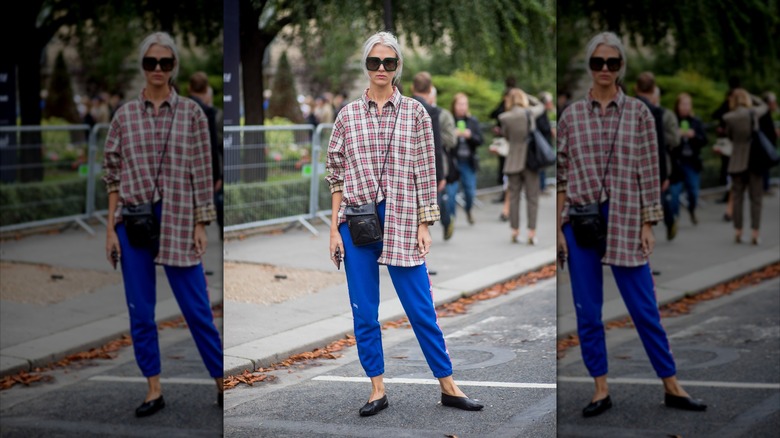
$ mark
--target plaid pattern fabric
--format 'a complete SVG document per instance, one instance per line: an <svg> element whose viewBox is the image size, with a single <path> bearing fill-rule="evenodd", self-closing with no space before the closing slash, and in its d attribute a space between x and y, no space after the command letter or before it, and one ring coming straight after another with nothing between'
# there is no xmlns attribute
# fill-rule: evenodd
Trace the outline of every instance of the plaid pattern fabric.
<svg viewBox="0 0 780 438"><path fill-rule="evenodd" d="M647 262L641 250L641 227L644 222L657 222L663 219L660 190L658 155L655 124L654 118L646 106L636 99L626 96L620 90L614 100L608 104L603 114L599 103L589 94L588 98L574 103L564 111L558 124L557 190L566 192L563 221L568 221L567 213L569 204L587 204L608 199L610 203L608 225L607 250L602 263L619 266L640 266ZM617 138L605 182L606 194L599 200L599 192L613 138Z"/></svg>
<svg viewBox="0 0 780 438"><path fill-rule="evenodd" d="M361 99L351 102L340 111L335 122L327 153L327 169L329 173L326 178L332 193L343 191L343 198L338 214L339 223L345 222L344 209L346 205L362 205L372 201L386 200L386 205L383 252L378 260L380 264L409 267L422 264L425 260L419 256L417 249L417 228L420 223L438 221L440 216L436 193L434 146L431 119L421 104L413 99L402 96L395 87L394 93L383 108L382 115L378 114L376 102L368 98L367 89ZM378 196L378 185L388 143L391 143Z"/></svg>
<svg viewBox="0 0 780 438"><path fill-rule="evenodd" d="M104 180L108 193L119 191L119 203L115 215L115 224L121 221L121 209L123 204L141 204L150 201L166 139L169 138L167 149L157 183L159 193L154 194L154 201L163 200L160 247L155 263L172 266L193 266L201 262L194 248L194 225L199 222L209 222L216 219L216 211L213 202L210 143L207 119L198 105L192 100L179 97L173 90L155 116L153 105L142 92L140 97L121 106L112 120L104 151ZM176 105L175 120L172 120L174 103Z"/></svg>

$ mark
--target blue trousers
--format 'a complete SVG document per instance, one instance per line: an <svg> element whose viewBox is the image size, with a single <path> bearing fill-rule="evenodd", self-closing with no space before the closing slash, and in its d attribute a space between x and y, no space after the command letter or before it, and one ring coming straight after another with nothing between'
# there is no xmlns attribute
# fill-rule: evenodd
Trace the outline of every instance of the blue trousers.
<svg viewBox="0 0 780 438"><path fill-rule="evenodd" d="M446 188L448 197L447 202L448 214L453 217L456 217L456 199L460 186L463 187L465 202L465 210L470 211L473 205L476 192L476 173L469 160L458 158L458 167L460 174L460 180L447 184Z"/></svg>
<svg viewBox="0 0 780 438"><path fill-rule="evenodd" d="M157 325L155 321L156 289L156 272L153 249L133 247L129 242L124 224L120 222L116 227L121 249L121 266L130 320L131 332L136 360L145 378L161 374L161 364ZM215 378L223 376L223 357L220 336L214 322L206 282L205 272L201 263L195 266L186 267L164 266L167 278L193 337L199 352L211 376ZM155 212L159 219L161 212L161 203L156 203Z"/></svg>
<svg viewBox="0 0 780 438"><path fill-rule="evenodd" d="M608 365L604 325L602 321L603 291L603 272L598 249L578 247L571 227L568 223L562 226L568 249L568 264L583 360L591 376L598 377L608 374ZM662 326L655 296L654 284L649 264L636 267L611 266L612 272L623 299L658 378L670 377L676 374L675 364L665 330ZM602 204L602 213L604 217L608 217L608 204Z"/></svg>
<svg viewBox="0 0 780 438"><path fill-rule="evenodd" d="M696 209L698 202L700 179L700 174L692 166L683 163L681 167L683 174L683 180L679 182L670 185L669 189L671 196L671 210L674 217L679 216L679 198L681 193L684 188L688 196L688 210L692 212Z"/></svg>
<svg viewBox="0 0 780 438"><path fill-rule="evenodd" d="M378 259L383 249L383 242L357 247L353 245L347 223L342 223L339 228L343 241L345 254L344 262L354 323L354 329L360 362L368 377L375 377L384 374L384 365L381 326L378 320L380 297ZM413 267L388 266L388 270L400 300L428 364L436 379L452 375L452 365L438 321L433 301L430 281L426 264ZM384 226L385 201L377 205L380 220Z"/></svg>

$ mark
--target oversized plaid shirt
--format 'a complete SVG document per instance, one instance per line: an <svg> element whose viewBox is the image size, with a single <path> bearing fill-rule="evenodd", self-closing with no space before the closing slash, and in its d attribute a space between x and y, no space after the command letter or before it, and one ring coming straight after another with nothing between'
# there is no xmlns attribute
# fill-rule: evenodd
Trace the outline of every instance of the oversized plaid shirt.
<svg viewBox="0 0 780 438"><path fill-rule="evenodd" d="M563 220L568 221L567 213L569 204L588 204L609 199L609 207L607 249L601 263L620 266L640 266L647 262L641 247L641 227L644 222L659 222L663 217L660 201L658 151L654 118L646 106L638 100L627 96L619 91L615 98L608 103L603 115L600 104L589 93L588 98L575 102L565 110L558 123L557 154L557 190L566 192ZM605 181L606 195L599 196L599 191L614 137L615 145Z"/></svg>
<svg viewBox="0 0 780 438"><path fill-rule="evenodd" d="M157 183L159 193L155 192L154 201L163 200L161 223L160 247L155 263L172 266L193 266L200 262L194 246L194 227L197 222L208 222L216 219L216 211L213 202L210 144L207 118L197 104L189 99L178 96L173 90L155 116L152 102L146 99L143 91L139 99L128 102L119 108L112 121L105 145L104 160L104 180L108 193L119 191L119 203L115 215L116 224L122 220L121 209L125 203L138 204L150 202L155 184L155 180L167 137L168 143ZM175 120L172 120L174 104L176 105Z"/></svg>
<svg viewBox="0 0 780 438"><path fill-rule="evenodd" d="M373 201L386 200L386 205L383 252L378 260L380 264L409 267L422 264L425 260L419 256L417 248L417 230L420 223L438 221L440 216L437 200L434 147L431 119L421 104L413 99L402 96L396 88L379 115L376 102L368 98L367 89L361 98L345 106L339 113L335 122L327 153L327 169L329 173L326 177L332 193L342 191L343 199L338 212L338 223L345 222L344 209L346 205L361 205ZM379 192L380 176L388 146L389 150Z"/></svg>

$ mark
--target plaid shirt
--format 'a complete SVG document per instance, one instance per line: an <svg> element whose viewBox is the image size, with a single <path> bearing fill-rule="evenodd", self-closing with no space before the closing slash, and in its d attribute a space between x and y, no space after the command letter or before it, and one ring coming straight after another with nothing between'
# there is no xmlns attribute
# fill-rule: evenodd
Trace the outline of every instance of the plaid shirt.
<svg viewBox="0 0 780 438"><path fill-rule="evenodd" d="M421 104L413 99L402 96L395 87L393 94L383 108L382 115L378 114L377 103L368 98L367 89L363 97L345 106L339 113L335 122L327 153L327 168L329 174L326 178L332 193L342 191L343 199L338 212L339 224L345 221L344 211L345 205L361 205L373 201L386 200L383 252L378 260L380 264L409 267L422 264L424 259L419 257L417 247L417 230L420 223L438 221L440 216L437 200L434 147L431 119ZM377 191L388 143L391 143L384 174L381 178L381 190Z"/></svg>
<svg viewBox="0 0 780 438"><path fill-rule="evenodd" d="M557 184L558 190L567 193L562 220L568 220L567 213L569 204L588 204L609 199L610 205L608 221L607 251L601 263L620 266L640 266L647 262L641 247L641 227L644 222L657 222L663 218L660 199L659 169L655 122L648 108L639 100L626 96L620 90L615 98L608 104L603 114L599 103L589 94L588 98L574 103L566 109L558 123L558 139ZM599 199L599 191L614 137L615 146L604 185L606 194Z"/></svg>
<svg viewBox="0 0 780 438"><path fill-rule="evenodd" d="M152 102L146 99L143 91L140 97L121 106L113 118L105 145L104 160L104 180L108 193L119 191L119 204L115 213L115 223L122 221L121 210L123 203L142 204L150 201L166 139L168 144L157 183L158 191L154 195L154 201L164 199L161 222L160 248L155 263L172 266L191 266L201 263L194 246L194 228L196 223L213 221L217 216L214 206L209 133L207 119L198 105L192 100L179 97L173 89L155 116ZM175 103L175 121L171 120Z"/></svg>

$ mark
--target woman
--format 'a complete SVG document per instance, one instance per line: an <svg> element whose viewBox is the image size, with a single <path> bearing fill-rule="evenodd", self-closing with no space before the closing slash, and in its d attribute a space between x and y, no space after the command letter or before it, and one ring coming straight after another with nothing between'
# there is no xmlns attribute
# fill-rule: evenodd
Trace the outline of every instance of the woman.
<svg viewBox="0 0 780 438"><path fill-rule="evenodd" d="M528 149L528 136L535 128L537 118L545 112L544 104L534 97L528 95L518 88L514 88L508 92L505 98L505 105L506 111L499 116L503 136L508 140L510 146L503 170L509 181L509 208L510 226L512 230L511 239L513 243L518 243L519 225L520 192L525 187L527 207L528 235L528 242L531 246L536 244L535 232L540 188L538 171L530 169L525 166ZM529 106L529 99L532 105Z"/></svg>
<svg viewBox="0 0 780 438"><path fill-rule="evenodd" d="M654 119L647 107L638 100L625 95L618 85L626 70L625 51L616 34L605 32L594 37L587 46L587 56L592 82L587 98L573 103L563 113L558 125L557 198L558 245L560 259L568 259L583 360L595 384L595 393L582 414L587 417L601 414L612 406L607 383L607 361L604 326L600 316L603 297L602 263L610 265L618 287L657 375L664 382L666 406L690 410L705 410L707 405L687 395L677 380L675 365L657 307L652 276L648 263L655 241L651 227L663 218L660 202L659 168ZM588 242L589 235L574 234L568 211L569 206L584 206L595 205L606 223L607 239Z"/></svg>
<svg viewBox="0 0 780 438"><path fill-rule="evenodd" d="M741 243L743 222L743 207L744 191L748 190L750 201L750 211L752 235L751 240L752 245L758 245L763 193L763 172L762 163L756 163L750 162L750 154L752 134L758 125L758 119L767 112L768 106L757 97L749 95L747 91L741 88L736 88L729 97L729 105L730 111L723 116L726 134L733 144L732 154L729 163L728 172L732 180L731 195L733 202L733 218L735 233L735 243Z"/></svg>
<svg viewBox="0 0 780 438"><path fill-rule="evenodd" d="M433 136L430 117L419 102L401 95L396 86L403 68L403 56L396 38L389 33L381 32L370 37L363 46L364 71L369 79L369 86L361 98L345 106L337 116L327 154L328 181L332 195L332 221L329 247L331 258L338 267L343 254L360 361L372 384L372 390L368 401L359 411L361 416L374 415L389 406L383 381L384 368L380 325L378 321L379 291L379 264L386 265L431 370L440 383L442 404L466 410L480 410L483 406L478 401L467 398L453 381L451 361L437 319L424 257L428 254L432 242L428 228L440 217L437 202ZM382 223L383 241L356 247L345 220L345 207L362 205L376 201L379 219Z"/></svg>
<svg viewBox="0 0 780 438"><path fill-rule="evenodd" d="M471 211L474 201L476 190L476 173L478 169L478 159L476 153L476 148L481 145L483 141L479 122L469 112L468 97L463 93L458 93L453 97L452 110L456 125L457 144L452 151L456 156L460 179L447 185L447 207L453 222L456 212L456 199L460 185L462 185L465 199L465 207L468 223L473 225L474 221Z"/></svg>
<svg viewBox="0 0 780 438"><path fill-rule="evenodd" d="M671 149L670 153L674 161L679 163L682 174L682 182L678 182L671 185L670 190L672 196L671 203L673 214L677 216L679 209L679 195L684 185L688 197L688 209L691 221L694 225L698 224L696 209L698 202L700 180L699 175L702 169L702 161L700 157L700 152L707 142L704 126L700 119L694 116L692 108L692 97L686 93L680 93L677 98L674 112L677 117L680 134L680 141L678 146Z"/></svg>
<svg viewBox="0 0 780 438"><path fill-rule="evenodd" d="M172 289L209 373L216 381L220 407L222 398L222 351L219 333L214 324L201 258L207 247L206 225L216 218L212 194L211 162L208 123L204 113L194 101L179 97L171 85L179 69L177 47L169 34L158 32L148 36L141 44L139 61L146 83L138 99L128 102L119 108L111 124L105 147L104 169L109 203L106 251L107 260L115 267L120 261L130 317L132 339L137 362L148 382L148 391L143 403L135 410L138 417L150 416L165 406L160 381L161 368L157 329L154 317L156 264L163 265ZM151 202L159 227L159 238L146 244L138 241L123 216L124 207L145 205Z"/></svg>

